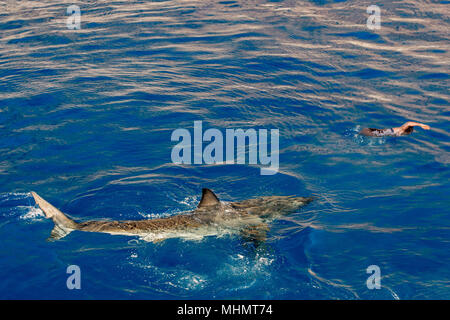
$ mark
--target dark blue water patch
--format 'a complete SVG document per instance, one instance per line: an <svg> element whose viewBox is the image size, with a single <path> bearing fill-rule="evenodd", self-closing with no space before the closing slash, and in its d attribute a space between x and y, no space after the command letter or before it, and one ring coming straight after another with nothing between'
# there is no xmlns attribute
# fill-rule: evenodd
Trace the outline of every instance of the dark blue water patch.
<svg viewBox="0 0 450 320"><path fill-rule="evenodd" d="M2 27L3 30L7 30L16 29L23 27L23 21L6 21L8 22L3 22Z"/></svg>
<svg viewBox="0 0 450 320"><path fill-rule="evenodd" d="M157 102L172 101L176 101L177 99L176 97L171 95L156 94L152 94L145 92L138 91L131 93L124 97L131 99L139 100L140 101Z"/></svg>
<svg viewBox="0 0 450 320"><path fill-rule="evenodd" d="M380 103L356 103L355 102L354 107L357 112L361 114L361 123L365 123L371 127L373 126L369 125L372 121L373 124L373 113L380 109L381 105ZM384 125L389 126L389 122ZM377 114L377 120L379 119ZM391 120L393 124L393 122L395 120Z"/></svg>
<svg viewBox="0 0 450 320"><path fill-rule="evenodd" d="M194 37L178 37L174 38L172 37L168 39L160 39L159 42L171 43L175 44L190 43L194 42L215 43L220 43L234 40L242 38L253 37L259 37L263 38L268 36L262 33L252 32L244 32L242 33L224 36L217 35L213 35Z"/></svg>
<svg viewBox="0 0 450 320"><path fill-rule="evenodd" d="M336 54L345 59L354 59L359 58L355 55L354 55L344 52L337 52Z"/></svg>
<svg viewBox="0 0 450 320"><path fill-rule="evenodd" d="M447 172L448 169L449 168L441 163L435 161L431 161L427 163L415 166L416 167L411 167L409 174L419 173L423 172L424 173L430 174L435 173L443 173ZM402 166L401 162L399 165ZM406 162L404 165L406 166Z"/></svg>
<svg viewBox="0 0 450 320"><path fill-rule="evenodd" d="M310 61L301 61L301 64L304 66L309 67L308 71L314 71L314 69L330 71L328 70L336 70L336 69L333 65L326 63L321 64L316 62Z"/></svg>
<svg viewBox="0 0 450 320"><path fill-rule="evenodd" d="M52 109L58 106L61 102L61 101L57 95L50 93L42 93L33 96L29 99L27 104L31 107L47 106L51 107L48 109Z"/></svg>
<svg viewBox="0 0 450 320"><path fill-rule="evenodd" d="M2 25L2 30L4 25L5 28L3 29L7 30L20 28L25 27L27 27L39 24L44 24L50 21L51 21L51 19L46 17L45 18L41 18L35 17L30 13L28 17L30 18L26 19L22 19L22 17L12 20L5 22ZM9 14L8 16L5 16L5 18L10 18Z"/></svg>
<svg viewBox="0 0 450 320"><path fill-rule="evenodd" d="M10 44L20 44L27 45L27 46L34 43L39 43L39 45L56 45L69 44L73 41L71 39L65 36L57 34L46 34L44 35L36 35L28 36L21 38L14 39L8 40L9 45Z"/></svg>
<svg viewBox="0 0 450 320"><path fill-rule="evenodd" d="M366 68L351 73L352 76L358 77L364 79L371 79L384 77L388 77L392 75L392 73L387 71L379 70L371 68Z"/></svg>
<svg viewBox="0 0 450 320"><path fill-rule="evenodd" d="M126 52L128 56L144 57L145 56L164 56L170 54L174 55L172 56L177 56L185 58L186 57L186 53L181 52L177 52L177 50L164 48L165 49L152 49L134 50L130 50ZM196 55L201 55L202 53L197 52Z"/></svg>
<svg viewBox="0 0 450 320"><path fill-rule="evenodd" d="M383 43L386 41L382 38L376 33L368 31L359 31L357 32L337 33L331 33L329 34L333 36L344 37L351 37L363 40L368 40L373 41L379 43Z"/></svg>
<svg viewBox="0 0 450 320"><path fill-rule="evenodd" d="M276 108L285 110L285 113L289 111L294 113L298 113L310 116L313 114L320 114L322 115L331 113L326 109L307 101L298 99L280 98L276 99L272 98L261 97L257 98L244 99L242 102L243 104L251 106L257 106L257 108L261 110L266 109L270 110ZM288 115L288 112L283 114Z"/></svg>
<svg viewBox="0 0 450 320"><path fill-rule="evenodd" d="M438 49L431 49L427 50L424 50L424 52L437 53L446 53L447 51L448 50Z"/></svg>
<svg viewBox="0 0 450 320"><path fill-rule="evenodd" d="M277 250L282 250L284 255L288 255L287 259L289 263L293 263L297 268L302 268L306 269L309 265L310 262L305 252L305 248L312 245L310 238L311 233L314 232L312 228L306 226L303 230L299 231L296 235L295 240L289 237L284 238L272 245L279 249ZM280 225L282 225L282 222L277 222L276 228L280 228ZM286 224L289 225L288 221ZM290 225L292 226L292 222Z"/></svg>
<svg viewBox="0 0 450 320"><path fill-rule="evenodd" d="M438 79L435 81L431 79L429 80L431 81L423 81L420 88L426 92L432 92L439 91L448 92L448 87L446 81L440 81L440 79Z"/></svg>
<svg viewBox="0 0 450 320"><path fill-rule="evenodd" d="M402 255L400 254L396 256L396 259L391 261L391 264L396 268L405 270L406 269L408 270L407 273L412 275L419 276L424 273L428 273L433 272L440 271L441 268L445 267L445 262L441 261L432 260L425 257L420 256ZM414 265L414 268L408 268L408 265Z"/></svg>
<svg viewBox="0 0 450 320"><path fill-rule="evenodd" d="M247 59L243 62L241 61L245 67L248 72L253 70L262 73L266 73L267 69L273 69L277 71L287 70L291 71L296 70L300 70L303 72L309 72L314 75L321 76L327 75L325 76L333 75L333 72L322 72L322 70L335 70L333 67L325 65L320 65L316 63L310 62L305 62L298 59L289 58L281 57L271 57L259 56L251 59ZM296 78L310 82L315 82L314 78L308 77L304 75L296 74L289 74L289 77Z"/></svg>
<svg viewBox="0 0 450 320"><path fill-rule="evenodd" d="M308 1L318 5L324 5L332 3L336 3L345 2L348 0L308 0Z"/></svg>
<svg viewBox="0 0 450 320"><path fill-rule="evenodd" d="M307 26L302 28L303 31L311 32L315 32L323 30L325 30L328 28L324 26L316 25L318 26Z"/></svg>
<svg viewBox="0 0 450 320"><path fill-rule="evenodd" d="M414 88L408 87L396 87L398 86L392 88L397 94L408 95L416 95L418 96L422 94L422 91L418 90Z"/></svg>
<svg viewBox="0 0 450 320"><path fill-rule="evenodd" d="M14 78L7 81L18 81L19 76L35 77L48 76L53 76L57 75L61 72L60 71L51 69L41 69L35 68L37 69L25 68L5 68L4 70L0 71L0 77L14 76Z"/></svg>
<svg viewBox="0 0 450 320"><path fill-rule="evenodd" d="M407 22L401 22L397 21L391 22L387 21L382 23L383 26L387 26L391 28L395 28L397 32L398 32L404 29L405 30L412 30L417 31L421 29L425 29L427 27L424 25L419 23Z"/></svg>
<svg viewBox="0 0 450 320"><path fill-rule="evenodd" d="M24 135L13 135L15 136L9 135L5 135L1 137L0 138L0 144L1 148L6 148L6 150L10 151L14 150L17 146L25 145L31 142L32 142L32 138L30 136Z"/></svg>
<svg viewBox="0 0 450 320"><path fill-rule="evenodd" d="M279 85L287 84L288 85L292 84L296 85L309 84L318 84L321 82L320 81L308 76L300 74L295 74L291 75L292 74L289 75L277 76L273 78L273 82L278 84ZM272 79L269 78L259 80L262 82L265 82Z"/></svg>
<svg viewBox="0 0 450 320"><path fill-rule="evenodd" d="M431 80L442 80L449 79L450 77L448 73L428 73L426 74L425 74L418 76L418 79Z"/></svg>

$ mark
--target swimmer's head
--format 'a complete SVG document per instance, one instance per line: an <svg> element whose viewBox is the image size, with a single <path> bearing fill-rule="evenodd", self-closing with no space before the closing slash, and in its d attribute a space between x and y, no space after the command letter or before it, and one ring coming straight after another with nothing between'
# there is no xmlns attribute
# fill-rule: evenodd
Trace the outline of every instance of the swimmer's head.
<svg viewBox="0 0 450 320"><path fill-rule="evenodd" d="M408 127L407 130L406 128L402 134L405 135L411 134L414 130L413 126Z"/></svg>

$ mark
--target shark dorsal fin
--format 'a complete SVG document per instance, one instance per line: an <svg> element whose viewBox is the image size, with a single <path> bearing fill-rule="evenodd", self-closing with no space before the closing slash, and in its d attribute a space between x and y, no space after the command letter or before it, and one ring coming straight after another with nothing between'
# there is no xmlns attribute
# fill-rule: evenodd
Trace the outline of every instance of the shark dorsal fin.
<svg viewBox="0 0 450 320"><path fill-rule="evenodd" d="M198 205L198 208L200 208L217 205L218 204L220 204L220 202L216 195L210 190L206 188L203 188L202 191L202 196L201 200Z"/></svg>

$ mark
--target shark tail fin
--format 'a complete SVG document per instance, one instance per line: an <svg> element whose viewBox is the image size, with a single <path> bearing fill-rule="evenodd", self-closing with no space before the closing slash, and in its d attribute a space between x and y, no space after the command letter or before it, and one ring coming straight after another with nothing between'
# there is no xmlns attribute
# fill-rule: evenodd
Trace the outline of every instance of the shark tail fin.
<svg viewBox="0 0 450 320"><path fill-rule="evenodd" d="M48 240L51 241L58 240L64 237L77 228L77 223L69 218L63 213L59 210L53 206L34 192L31 193L35 201L44 213L46 218L52 219L55 225Z"/></svg>

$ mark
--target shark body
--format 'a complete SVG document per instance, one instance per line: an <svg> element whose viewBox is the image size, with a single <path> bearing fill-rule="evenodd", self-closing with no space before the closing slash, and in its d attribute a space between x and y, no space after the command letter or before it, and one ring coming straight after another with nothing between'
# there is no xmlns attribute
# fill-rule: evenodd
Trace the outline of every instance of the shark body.
<svg viewBox="0 0 450 320"><path fill-rule="evenodd" d="M90 232L97 232L121 235L138 236L147 241L156 242L171 238L200 239L206 236L217 236L227 234L238 234L251 240L264 241L268 228L268 223L301 207L312 201L310 197L272 196L245 200L240 202L222 203L210 189L203 189L201 200L195 210L189 213L170 217L146 220L106 221L99 221L75 222L34 192L30 192L34 199L48 219L52 219L55 225L48 240L59 240L75 230Z"/></svg>

